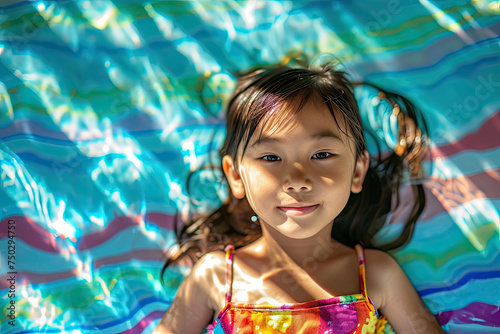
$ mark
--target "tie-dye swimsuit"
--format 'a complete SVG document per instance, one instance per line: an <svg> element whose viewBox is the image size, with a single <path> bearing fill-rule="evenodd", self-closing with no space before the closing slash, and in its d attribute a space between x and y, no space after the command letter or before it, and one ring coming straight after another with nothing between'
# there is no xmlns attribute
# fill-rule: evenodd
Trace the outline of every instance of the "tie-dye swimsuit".
<svg viewBox="0 0 500 334"><path fill-rule="evenodd" d="M364 251L360 245L356 245L355 249L358 255L359 263L361 293L357 294L330 298L301 303L283 304L279 306L265 305L239 304L231 303L232 287L232 253L235 248L229 245L226 249L226 304L212 325L208 327L208 334L231 334L235 333L242 334L258 333L265 334L271 333L296 334L310 334L314 333L327 334L368 333L394 333L384 316L380 316L366 293Z"/></svg>

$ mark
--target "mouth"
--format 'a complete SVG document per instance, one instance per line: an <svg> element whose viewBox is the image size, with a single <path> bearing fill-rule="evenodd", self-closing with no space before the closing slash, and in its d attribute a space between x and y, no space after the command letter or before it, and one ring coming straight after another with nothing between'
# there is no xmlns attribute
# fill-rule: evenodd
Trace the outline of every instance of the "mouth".
<svg viewBox="0 0 500 334"><path fill-rule="evenodd" d="M312 212L320 205L318 204L314 205L302 206L291 207L293 206L289 206L283 207L285 206L277 207L281 210L289 215L298 216L304 215Z"/></svg>

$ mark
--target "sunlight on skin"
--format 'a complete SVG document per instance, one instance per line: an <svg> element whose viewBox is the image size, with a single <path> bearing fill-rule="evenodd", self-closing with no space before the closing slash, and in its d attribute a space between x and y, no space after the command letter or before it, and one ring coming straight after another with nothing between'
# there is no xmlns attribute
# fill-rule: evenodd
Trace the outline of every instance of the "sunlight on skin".
<svg viewBox="0 0 500 334"><path fill-rule="evenodd" d="M241 177L242 178L245 189L245 196L247 199L249 203L252 208L255 207L254 202L252 198L251 194L247 187L248 182L248 178L249 179L245 170L241 164L239 166L238 172ZM253 178L249 180L252 182L255 182L255 179Z"/></svg>
<svg viewBox="0 0 500 334"><path fill-rule="evenodd" d="M212 257L211 261L206 261L201 265L200 266L197 271L196 274L197 277L207 277L207 271L211 271L215 267L221 266L225 266L225 263L214 257Z"/></svg>
<svg viewBox="0 0 500 334"><path fill-rule="evenodd" d="M243 272L239 267L234 267L234 275L237 275L241 280L233 283L233 291L236 292L233 296L233 299L239 303L247 303L251 300L253 300L251 297L253 294L266 296L263 279L261 277L255 278L250 277ZM268 298L260 298L257 303L276 303L278 302Z"/></svg>
<svg viewBox="0 0 500 334"><path fill-rule="evenodd" d="M214 284L216 289L214 290L219 291L224 291L225 289L225 281L220 281L216 279L214 279Z"/></svg>

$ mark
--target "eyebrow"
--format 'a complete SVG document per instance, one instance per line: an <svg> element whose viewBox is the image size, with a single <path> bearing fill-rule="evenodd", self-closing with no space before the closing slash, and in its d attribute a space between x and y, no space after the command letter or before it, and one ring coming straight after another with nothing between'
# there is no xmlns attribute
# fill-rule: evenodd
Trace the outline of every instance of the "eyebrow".
<svg viewBox="0 0 500 334"><path fill-rule="evenodd" d="M325 139L325 138L337 141L344 143L344 141L336 134L328 130L323 130L325 131L322 131L312 135L311 138L317 140ZM263 136L260 138L252 144L249 148L254 148L254 147L268 143L279 143L283 141L279 139L266 136Z"/></svg>

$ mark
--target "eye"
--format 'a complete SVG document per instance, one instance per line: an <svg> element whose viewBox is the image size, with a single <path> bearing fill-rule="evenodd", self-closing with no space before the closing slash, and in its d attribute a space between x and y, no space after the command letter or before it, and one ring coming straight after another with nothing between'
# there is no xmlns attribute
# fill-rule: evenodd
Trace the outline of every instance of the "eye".
<svg viewBox="0 0 500 334"><path fill-rule="evenodd" d="M272 162L281 160L281 158L275 155L266 155L260 158L261 159L267 161L268 161Z"/></svg>
<svg viewBox="0 0 500 334"><path fill-rule="evenodd" d="M319 152L313 155L313 159L316 155L317 159L324 159L334 155L328 152Z"/></svg>

